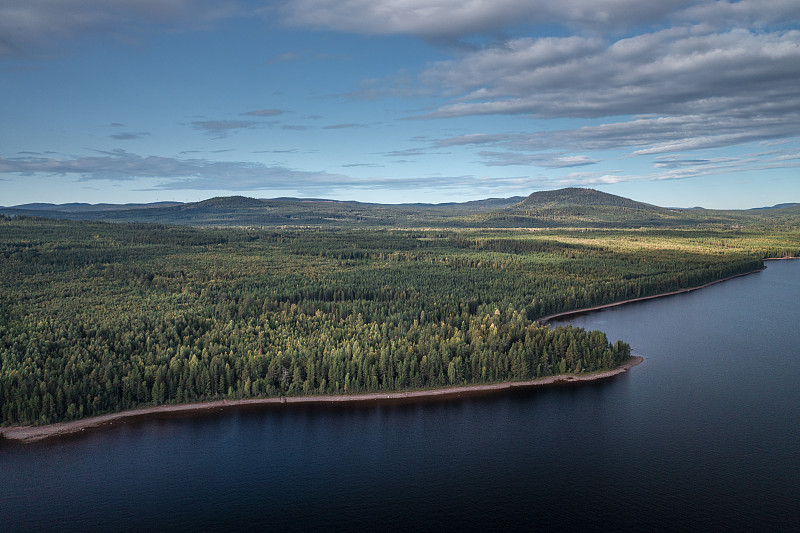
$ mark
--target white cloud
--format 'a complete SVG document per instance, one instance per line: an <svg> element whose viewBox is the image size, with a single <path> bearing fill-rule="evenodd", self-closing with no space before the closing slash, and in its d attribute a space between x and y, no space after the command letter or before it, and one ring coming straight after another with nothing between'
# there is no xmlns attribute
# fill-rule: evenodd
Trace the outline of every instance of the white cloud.
<svg viewBox="0 0 800 533"><path fill-rule="evenodd" d="M628 181L637 181L640 179L622 175L620 172L572 172L557 181L558 186L564 187L573 186L587 186L606 185L620 183Z"/></svg>

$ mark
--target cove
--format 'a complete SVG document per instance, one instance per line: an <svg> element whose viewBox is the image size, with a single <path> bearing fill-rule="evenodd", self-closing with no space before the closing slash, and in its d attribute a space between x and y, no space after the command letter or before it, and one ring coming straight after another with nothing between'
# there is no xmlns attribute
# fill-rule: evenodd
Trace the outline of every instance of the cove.
<svg viewBox="0 0 800 533"><path fill-rule="evenodd" d="M800 434L800 310L800 261L770 261L766 270L695 291L572 317L568 322L627 341L646 362L611 380L571 386L512 391L501 395L376 405L297 405L289 409L245 408L197 417L168 416L134 421L52 441L29 444L1 443L0 515L4 530L144 531L182 529L229 531L252 529L308 530L441 529L453 530L524 529L599 531L682 530L788 530L799 524Z"/></svg>

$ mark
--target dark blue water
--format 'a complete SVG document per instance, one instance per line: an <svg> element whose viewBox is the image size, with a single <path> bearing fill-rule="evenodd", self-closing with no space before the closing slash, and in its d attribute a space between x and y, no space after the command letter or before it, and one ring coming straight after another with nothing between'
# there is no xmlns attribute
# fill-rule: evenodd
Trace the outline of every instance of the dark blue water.
<svg viewBox="0 0 800 533"><path fill-rule="evenodd" d="M777 261L765 271L691 293L598 312L571 320L575 325L606 331L612 340L625 339L647 360L626 374L607 381L467 399L370 406L276 406L186 418L165 418L128 423L65 439L27 445L0 443L0 531L301 530L520 529L600 531L683 530L796 531L800 522L800 261Z"/></svg>

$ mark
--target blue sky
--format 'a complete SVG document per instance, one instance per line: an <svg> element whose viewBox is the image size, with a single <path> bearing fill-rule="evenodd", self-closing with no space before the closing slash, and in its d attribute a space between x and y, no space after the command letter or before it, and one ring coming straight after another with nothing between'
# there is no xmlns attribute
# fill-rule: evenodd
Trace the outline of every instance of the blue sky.
<svg viewBox="0 0 800 533"><path fill-rule="evenodd" d="M135 0L4 0L0 7L0 206L26 203L192 201L220 195L323 197L388 203L461 201L517 195L569 186L589 187L659 205L685 207L746 208L800 200L800 0L755 1L665 0L285 0L281 1Z"/></svg>

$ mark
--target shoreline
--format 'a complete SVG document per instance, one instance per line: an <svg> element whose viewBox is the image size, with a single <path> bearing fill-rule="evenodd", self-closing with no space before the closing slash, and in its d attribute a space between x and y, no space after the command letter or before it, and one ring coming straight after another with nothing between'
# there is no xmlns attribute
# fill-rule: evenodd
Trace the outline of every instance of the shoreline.
<svg viewBox="0 0 800 533"><path fill-rule="evenodd" d="M0 441L27 443L58 437L78 434L88 429L98 428L137 419L174 414L195 414L225 409L250 406L293 404L311 404L326 405L354 403L376 403L415 399L422 400L488 394L510 390L604 380L623 373L644 361L644 357L633 355L628 362L614 369L586 374L561 374L532 380L446 387L433 389L376 393L259 398L232 400L214 400L194 403L174 404L137 408L73 421L56 423L39 426L18 426L0 427ZM535 322L544 326L554 320L633 303L695 291L712 285L765 270L765 266L756 270L733 275L698 286L586 308L558 313L539 318ZM776 258L767 258L762 261L800 259L792 256Z"/></svg>
<svg viewBox="0 0 800 533"><path fill-rule="evenodd" d="M541 325L545 325L554 320L580 315L586 313L615 307L638 302L686 293L705 288L712 285L740 277L745 276L764 271L768 267L764 267L748 272L737 274L703 284L703 285L647 296L630 299L612 303L574 310L562 312L545 316L535 320L535 322ZM776 258L764 259L764 261L772 260L795 259L799 259L794 257L787 257L783 258Z"/></svg>
<svg viewBox="0 0 800 533"><path fill-rule="evenodd" d="M88 429L97 428L135 419L171 414L196 413L247 406L295 404L319 404L374 403L397 400L445 398L494 393L500 391L603 380L616 376L643 362L644 358L640 356L632 356L628 362L614 369L586 374L562 374L531 380L475 385L468 385L421 390L375 393L261 398L233 400L216 400L203 402L138 408L74 421L57 423L40 426L22 426L0 427L0 444L4 440L28 443L57 437L77 434Z"/></svg>

